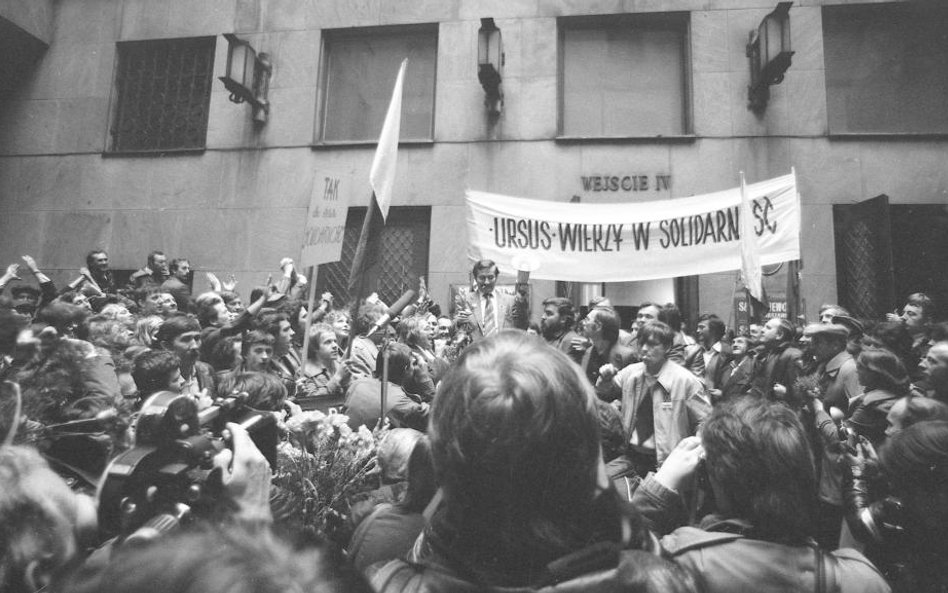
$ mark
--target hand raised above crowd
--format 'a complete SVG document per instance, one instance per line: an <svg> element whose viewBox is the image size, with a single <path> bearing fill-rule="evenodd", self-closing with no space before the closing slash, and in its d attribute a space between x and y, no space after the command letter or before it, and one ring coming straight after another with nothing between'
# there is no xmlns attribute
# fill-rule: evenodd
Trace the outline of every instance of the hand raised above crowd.
<svg viewBox="0 0 948 593"><path fill-rule="evenodd" d="M7 268L3 278L7 282L11 280L20 280L19 271L19 264L13 263L15 264L10 264Z"/></svg>

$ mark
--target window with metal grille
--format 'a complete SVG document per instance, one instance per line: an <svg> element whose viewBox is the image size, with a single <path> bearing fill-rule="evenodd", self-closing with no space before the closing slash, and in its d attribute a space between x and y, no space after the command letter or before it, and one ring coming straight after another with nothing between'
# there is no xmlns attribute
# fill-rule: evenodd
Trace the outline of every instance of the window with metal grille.
<svg viewBox="0 0 948 593"><path fill-rule="evenodd" d="M205 148L216 38L208 37L122 42L117 44L117 65L110 149L111 152L158 152L201 149Z"/></svg>
<svg viewBox="0 0 948 593"><path fill-rule="evenodd" d="M350 30L324 31L324 57L322 71L324 91L321 110L319 141L326 143L341 142L376 142L390 102L393 86L402 60L408 58L403 89L400 141L429 141L433 138L438 29L437 24Z"/></svg>
<svg viewBox="0 0 948 593"><path fill-rule="evenodd" d="M562 137L583 138L678 136L691 134L691 104L688 74L690 70L688 13L651 13L562 18L558 21L560 56L559 130Z"/></svg>
<svg viewBox="0 0 948 593"><path fill-rule="evenodd" d="M379 261L368 269L367 292L377 292L383 302L390 304L397 300L407 289L417 289L419 276L427 278L430 229L430 207L391 207L381 238ZM367 209L362 207L348 209L341 261L318 266L317 292L329 291L340 304L347 303L356 296L348 293L347 285L357 243Z"/></svg>

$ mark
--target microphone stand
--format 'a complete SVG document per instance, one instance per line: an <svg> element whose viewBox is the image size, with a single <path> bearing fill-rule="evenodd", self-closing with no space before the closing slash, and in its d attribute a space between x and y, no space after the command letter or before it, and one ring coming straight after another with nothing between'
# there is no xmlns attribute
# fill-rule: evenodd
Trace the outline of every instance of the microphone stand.
<svg viewBox="0 0 948 593"><path fill-rule="evenodd" d="M382 367L380 377L381 381L380 400L380 417L377 425L377 429L383 427L386 414L386 408L388 392L389 363L390 355L388 347L390 339L386 335L381 341L380 346L382 349Z"/></svg>

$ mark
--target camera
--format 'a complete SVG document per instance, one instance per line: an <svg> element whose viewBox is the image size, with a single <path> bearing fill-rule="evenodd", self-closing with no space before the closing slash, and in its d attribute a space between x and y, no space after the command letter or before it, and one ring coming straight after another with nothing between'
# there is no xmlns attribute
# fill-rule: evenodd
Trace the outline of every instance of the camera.
<svg viewBox="0 0 948 593"><path fill-rule="evenodd" d="M98 492L100 528L104 535L119 536L167 531L194 517L211 517L226 507L220 469L214 467L213 458L228 445L229 437L225 424L231 421L244 427L273 468L276 463L276 450L279 434L274 413L249 408L246 393L237 393L219 398L208 408L199 411L197 402L191 396L165 391L154 394L144 404L135 427L135 445L117 457L108 466Z"/></svg>

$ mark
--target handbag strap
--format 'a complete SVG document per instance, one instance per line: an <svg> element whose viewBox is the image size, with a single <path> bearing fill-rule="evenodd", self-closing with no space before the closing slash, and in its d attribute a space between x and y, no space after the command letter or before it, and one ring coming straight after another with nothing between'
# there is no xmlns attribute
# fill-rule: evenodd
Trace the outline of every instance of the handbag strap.
<svg viewBox="0 0 948 593"><path fill-rule="evenodd" d="M824 553L823 550L815 547L816 561L815 569L816 587L816 593L836 593L840 590L837 572L837 559L831 554Z"/></svg>

